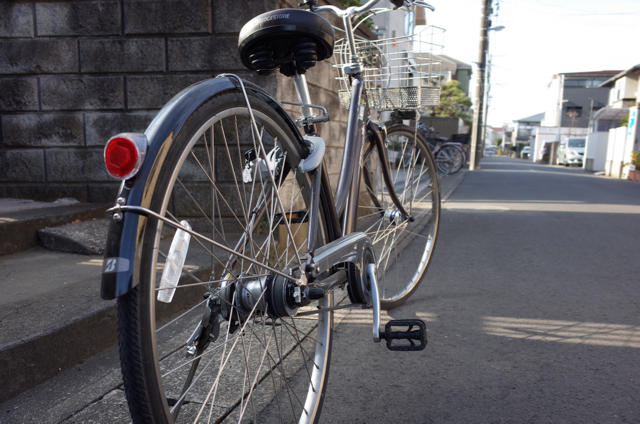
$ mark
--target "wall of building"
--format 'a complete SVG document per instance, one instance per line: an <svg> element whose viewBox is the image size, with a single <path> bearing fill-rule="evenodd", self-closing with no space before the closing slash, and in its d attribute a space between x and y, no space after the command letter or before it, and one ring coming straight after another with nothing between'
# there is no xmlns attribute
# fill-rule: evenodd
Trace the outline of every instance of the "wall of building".
<svg viewBox="0 0 640 424"><path fill-rule="evenodd" d="M627 177L623 173L625 160L628 162L630 158L630 143L627 143L628 127L618 127L620 128L611 129L609 133L606 157L605 166L605 175L617 178ZM628 172L628 167L626 167L626 172Z"/></svg>
<svg viewBox="0 0 640 424"><path fill-rule="evenodd" d="M275 7L275 1L248 2L241 9L231 0L217 0L213 9L209 0L141 2L99 0L82 2L5 2L0 5L0 90L3 94L0 98L0 196L52 200L62 197L70 197L87 202L111 201L118 185L106 173L102 159L103 146L110 136L122 131L143 131L159 109L174 95L191 84L230 71L255 80L243 67L237 55L237 34L243 23L255 15ZM274 76L258 82L274 93L278 86Z"/></svg>
<svg viewBox="0 0 640 424"><path fill-rule="evenodd" d="M637 75L634 77L626 76L619 79L615 81L614 86L610 91L609 98L609 105L615 105L623 100L634 100L640 97L640 93L638 89L638 77Z"/></svg>
<svg viewBox="0 0 640 424"><path fill-rule="evenodd" d="M640 126L638 125L637 118L640 113L640 109L636 107L630 110L630 118L628 127L621 127L609 130L605 166L605 175L617 178L625 179L628 177L632 151L640 151Z"/></svg>
<svg viewBox="0 0 640 424"><path fill-rule="evenodd" d="M606 158L609 134L608 132L593 132L588 135L585 150L583 165L584 171L595 172L600 172L605 170L605 162Z"/></svg>
<svg viewBox="0 0 640 424"><path fill-rule="evenodd" d="M419 119L426 125L434 128L438 132L438 136L443 137L449 137L454 134L465 134L469 132L464 125L464 122L459 118L448 118L430 117L429 117Z"/></svg>
<svg viewBox="0 0 640 424"><path fill-rule="evenodd" d="M244 24L256 15L281 7L297 7L298 1L278 0L262 0L243 2L241 7L234 0L166 0L149 2L118 0L97 0L77 2L0 2L0 156L0 196L48 201L69 196L83 202L112 202L119 183L106 174L102 158L104 145L111 136L123 131L142 132L164 104L185 87L224 72L232 72L261 86L280 100L297 100L292 82L279 74L263 78L244 68L237 52L238 33ZM332 122L319 126L328 144L327 161L334 181L339 170L347 114L340 110L336 92L335 71L329 62L319 64L308 72L312 99L332 111ZM294 117L299 116L299 109L288 107ZM339 4L334 0L328 0L324 3ZM363 35L372 36L366 29Z"/></svg>
<svg viewBox="0 0 640 424"><path fill-rule="evenodd" d="M589 120L592 112L607 105L610 88L592 88L564 87L563 94L563 99L568 100L563 105L561 113L561 127L570 127L587 128L589 124ZM572 108L580 108L580 115L574 118L568 115Z"/></svg>

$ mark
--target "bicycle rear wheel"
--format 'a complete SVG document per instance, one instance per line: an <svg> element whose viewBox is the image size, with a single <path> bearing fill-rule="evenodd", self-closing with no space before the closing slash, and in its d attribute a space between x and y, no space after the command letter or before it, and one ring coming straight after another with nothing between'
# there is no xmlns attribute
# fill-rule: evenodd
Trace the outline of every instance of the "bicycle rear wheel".
<svg viewBox="0 0 640 424"><path fill-rule="evenodd" d="M377 277L381 296L381 308L392 309L402 304L415 292L423 278L432 257L438 232L440 211L440 190L437 172L431 152L424 138L411 127L404 125L394 125L387 129L387 153L394 189L403 206L412 219L403 221L385 185L380 166L383 162L378 153L377 149L372 146L365 150L363 161L363 182L368 195L360 194L360 206L357 230L366 232L372 240L376 256Z"/></svg>
<svg viewBox="0 0 640 424"><path fill-rule="evenodd" d="M459 171L464 164L464 156L461 149L455 146L445 145L438 152L436 156L436 163L438 168L442 173L450 175Z"/></svg>
<svg viewBox="0 0 640 424"><path fill-rule="evenodd" d="M298 318L279 315L283 309L292 310L286 285L277 285L277 277L266 266L288 275L299 265L306 246L311 181L309 176L295 170L307 147L297 139L281 117L262 100L250 96L259 135L254 131L244 97L239 92L228 92L209 99L190 116L166 153L166 159L158 173L150 208L173 222L187 223L198 236L192 234L185 250L180 230L171 235L171 226L157 219L147 219L144 237L137 248L141 250L141 267L135 271L140 284L118 300L118 325L121 361L126 394L134 423L224 422L316 422L320 413L328 376L332 339L332 312L314 314ZM163 274L179 257L171 255L172 245L184 259L184 266L177 265L180 279L170 304L159 302L159 296L168 289ZM317 242L318 247L327 241L325 217L320 209ZM319 306L331 307L332 300L330 295L300 310L317 311ZM267 166L254 161L260 157L274 170L275 186L269 176ZM212 302L210 292L218 292L221 307ZM246 167L245 157L252 158L254 166ZM274 294L275 287L280 287L280 298ZM245 168L249 170L250 181L246 182ZM214 240L232 252L207 240ZM213 311L221 311L222 320Z"/></svg>

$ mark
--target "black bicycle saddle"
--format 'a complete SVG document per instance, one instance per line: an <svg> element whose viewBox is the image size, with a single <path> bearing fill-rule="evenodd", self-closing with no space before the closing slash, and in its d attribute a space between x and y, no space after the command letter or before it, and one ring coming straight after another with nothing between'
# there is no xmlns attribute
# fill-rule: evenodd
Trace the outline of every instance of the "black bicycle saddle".
<svg viewBox="0 0 640 424"><path fill-rule="evenodd" d="M296 72L302 74L308 69L314 66L316 62L332 57L335 39L335 35L331 24L324 18L310 11L297 9L279 9L262 14L254 18L244 25L240 33L238 47L243 64L249 69L257 72L261 75L268 75L278 69L286 76L291 76Z"/></svg>

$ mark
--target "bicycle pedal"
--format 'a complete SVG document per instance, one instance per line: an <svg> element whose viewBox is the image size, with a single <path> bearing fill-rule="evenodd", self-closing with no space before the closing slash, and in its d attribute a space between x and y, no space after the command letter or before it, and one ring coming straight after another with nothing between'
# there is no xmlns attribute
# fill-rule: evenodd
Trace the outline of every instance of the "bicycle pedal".
<svg viewBox="0 0 640 424"><path fill-rule="evenodd" d="M388 322L385 326L385 331L380 333L380 339L385 339L387 342L387 349L394 351L419 351L424 349L427 344L427 334L425 322L416 318L409 320L393 320ZM398 327L404 327L405 331L391 331ZM393 341L405 340L409 343L397 343Z"/></svg>

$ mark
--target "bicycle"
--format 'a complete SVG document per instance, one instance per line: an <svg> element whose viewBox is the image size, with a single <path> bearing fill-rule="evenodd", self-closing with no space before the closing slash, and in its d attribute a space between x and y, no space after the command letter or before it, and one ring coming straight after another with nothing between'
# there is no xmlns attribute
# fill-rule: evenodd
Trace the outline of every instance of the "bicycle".
<svg viewBox="0 0 640 424"><path fill-rule="evenodd" d="M420 135L428 142L432 149L438 168L442 173L450 175L458 172L467 161L467 156L462 144L449 141L443 137L437 137L437 133L432 127L428 127L422 123L418 123L417 130Z"/></svg>
<svg viewBox="0 0 640 424"><path fill-rule="evenodd" d="M416 139L420 140L428 145L430 149L438 170L444 174L451 175L457 172L463 167L466 162L466 153L461 143L449 142L446 138L438 137L434 129L418 121L419 115L416 111L394 111L387 128L387 142L395 146L400 146L399 150L403 152L404 157L403 162L406 167L409 163L408 159L414 148ZM414 122L413 126L404 125L403 120L410 120Z"/></svg>
<svg viewBox="0 0 640 424"><path fill-rule="evenodd" d="M428 146L419 139L407 167L389 168L384 141L384 128L369 120L361 66L355 54L343 71L352 84L344 158L335 197L324 164L324 144L316 125L329 119L325 112L319 117L311 109L325 110L311 102L304 71L332 54L335 39L332 27L318 12L331 12L343 19L348 46L355 48L352 20L372 10L379 0L345 10L308 0L304 4L308 9L282 9L262 14L246 24L240 35L240 53L245 66L262 74L278 71L293 78L303 118L295 122L278 103L259 87L227 73L187 88L171 100L159 113L144 134L124 133L111 138L105 148L105 163L110 174L123 180L115 205L107 213L111 219L102 276L101 297L118 300L118 334L124 386L133 422L278 422L318 422L324 397L331 357L333 310L366 307L373 310L372 335L375 343L385 339L389 350L421 351L426 345L426 327L421 320L396 320L380 328L380 309L398 306L416 290L429 264L436 240L440 213L440 193L437 173ZM393 0L397 8L432 7L422 2Z"/></svg>
<svg viewBox="0 0 640 424"><path fill-rule="evenodd" d="M417 127L418 132L425 138L431 147L439 169L442 173L451 174L458 172L467 161L467 153L462 143L452 141L444 137L438 137L438 134L433 127L427 127L424 123L418 122Z"/></svg>

